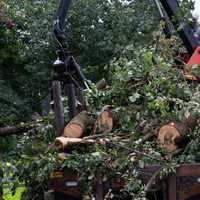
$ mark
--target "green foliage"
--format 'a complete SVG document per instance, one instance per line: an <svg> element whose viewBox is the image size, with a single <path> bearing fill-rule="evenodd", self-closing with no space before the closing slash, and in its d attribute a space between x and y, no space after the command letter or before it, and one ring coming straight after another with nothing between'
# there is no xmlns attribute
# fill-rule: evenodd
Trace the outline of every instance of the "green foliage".
<svg viewBox="0 0 200 200"><path fill-rule="evenodd" d="M81 57L80 60L84 65L95 66L99 65L101 67L108 63L113 57L119 57L122 51L128 44L132 44L137 45L139 42L136 40L140 40L140 45L144 44L149 40L145 40L145 37L149 39L152 37L147 35L155 26L156 21L154 16L151 14L155 4L148 4L148 1L138 2L133 2L129 4L118 1L119 0L105 1L103 2L99 0L95 1L90 0L73 2L72 9L69 16L69 25L67 33L69 32L70 42L70 46L77 56ZM139 12L145 8L145 13ZM145 43L141 43L142 40Z"/></svg>
<svg viewBox="0 0 200 200"><path fill-rule="evenodd" d="M23 194L24 188L18 188L15 195L14 196L10 194L8 189L6 189L2 192L5 192L3 193L7 195L4 195L5 200L19 200L21 197L22 192Z"/></svg>
<svg viewBox="0 0 200 200"><path fill-rule="evenodd" d="M1 149L5 146L0 165L7 177L12 175L11 192L15 191L19 183L24 184L26 189L22 196L22 200L37 199L43 199L43 192L47 190L50 173L55 169L73 168L79 172L80 180L84 182L83 195L91 194L93 180L101 170L104 181L114 177L124 178L125 186L122 192L130 194L134 200L145 199L144 185L138 176L139 172L143 167L155 164L163 165L161 177L165 176L176 169L182 162L199 162L199 126L192 134L188 133L187 139L192 143L179 157L170 160L163 150L156 142L154 138L144 142L141 138L142 132L139 128L141 124L150 127L149 132L155 132L161 123L180 118L191 113L199 114L199 85L195 83L188 83L183 77L178 69L171 67L173 60L173 52L169 52L170 43L178 46L175 40L166 40L160 32L152 33L152 29L155 29L154 17L151 13L153 5L146 1L130 1L129 4L115 0L105 1L80 0L73 3L66 29L71 52L76 55L81 64L87 65L85 69L88 75L92 75L96 81L105 71L109 81L110 89L105 91L98 91L95 85L91 83L92 87L86 94L87 102L92 112L98 112L105 105L112 104L120 115L119 125L112 135L107 137L110 142L108 146L96 144L86 148L79 147L74 149L63 161L58 160L56 150L50 150L46 147L54 141L54 124L52 114L38 121L38 127L35 132L28 132L19 137L13 137L15 142L11 143L9 151L5 154L7 139L1 142ZM57 1L39 1L23 0L19 2L7 0L7 14L12 17L15 24L15 28L8 30L6 26L1 29L0 35L3 39L4 48L0 48L1 57L0 61L2 74L0 78L1 88L0 109L1 113L0 124L13 123L17 119L26 117L26 113L39 107L39 101L46 93L51 76L51 63L54 58L54 53L55 48L52 42L50 29ZM116 142L115 138L120 132L123 139ZM134 151L140 152L139 159ZM153 38L153 45L147 42ZM99 74L94 75L98 70Z"/></svg>
<svg viewBox="0 0 200 200"><path fill-rule="evenodd" d="M0 83L1 87L0 88L0 95L1 93L0 102L0 114L1 112L0 121L0 125L2 125L6 123L6 122L11 124L18 117L22 118L19 120L23 120L27 113L27 108L23 99L19 92L21 89L20 84L21 80L21 76L24 72L24 70L22 66L23 65L23 61L22 60L19 52L20 46L17 40L16 33L14 30L9 30L6 26L5 24L0 24L1 28L0 32L1 38L0 55L1 53L0 64L1 68ZM9 114L9 118L7 117ZM18 77L17 79L15 78Z"/></svg>
<svg viewBox="0 0 200 200"><path fill-rule="evenodd" d="M0 124L14 123L18 120L27 119L27 114L35 110L40 111L40 101L47 93L50 83L52 75L52 63L55 58L55 46L52 35L52 25L54 15L58 6L58 1L53 0L49 1L41 1L23 0L19 2L14 0L7 0L5 6L5 20L11 20L14 25L10 30L7 26L1 24L1 29L0 33L2 44L0 48L1 57L0 62L0 67L1 74L0 81L1 85L0 90L1 97L0 102L1 112ZM87 75L95 81L103 76L108 74L104 68L113 57L119 57L124 48L129 44L136 46L142 41L146 44L152 37L148 34L155 26L156 21L154 16L151 14L153 9L154 4L149 4L147 0L140 2L132 2L130 5L116 0L108 1L104 1L80 0L72 3L66 25L66 33L70 51L84 67ZM145 13L139 11L145 8Z"/></svg>
<svg viewBox="0 0 200 200"><path fill-rule="evenodd" d="M56 168L57 164L57 152L52 152L47 150L47 146L51 143L54 137L55 139L55 131L53 127L53 122L54 116L51 112L50 115L38 121L38 127L36 130L25 133L24 135L18 138L18 142L16 147L5 154L3 154L2 159L0 164L0 168L4 170L5 177L12 177L11 182L3 182L3 186L6 184L10 186L10 190L14 193L19 184L22 184L26 186L22 195L21 199L31 199L34 195L36 199L43 199L43 193L47 188L47 180L48 182L50 172Z"/></svg>
<svg viewBox="0 0 200 200"><path fill-rule="evenodd" d="M103 146L98 144L85 148L79 147L74 149L66 158L63 162L58 160L56 151L47 151L47 145L53 141L52 117L44 119L40 121L41 125L37 134L32 135L26 134L19 140L17 149L12 153L17 161L13 164L16 169L13 175L21 182L25 184L27 189L23 197L27 199L37 192L37 199L42 199L43 193L47 188L50 173L55 169L73 168L79 172L80 180L84 182L83 195L86 195L92 191L92 181L97 175L100 170L103 175L103 180L108 180L114 177L122 177L125 182L124 192L132 196L133 199L140 199L145 198L144 187L138 175L138 169L154 164L161 164L163 167L160 176L165 176L175 169L180 163L187 162L195 162L200 157L195 153L199 149L198 145L199 139L194 135L198 134L198 128L194 134L188 135L188 139L194 142L185 154L172 160L163 159L164 152L154 139L141 144L141 135L137 125L143 122L152 127L150 131L155 131L159 124L172 119L181 118L189 112L194 113L198 111L199 100L199 96L197 92L199 87L197 84L190 84L182 77L177 69L171 68L159 54L154 54L155 50L154 48L139 50L135 59L130 60L124 56L111 64L113 71L113 78L110 83L112 89L102 92L98 92L94 85L91 90L87 92L87 99L91 106L91 111L98 111L103 105L112 104L121 115L120 126L115 130L115 134L122 133L124 138L128 138L128 142L121 140L119 143L113 142L113 135L106 138L111 141L111 146ZM128 149L132 150L136 150L140 152L145 152L148 156L143 155L139 160L138 164L133 161L135 154L130 154Z"/></svg>

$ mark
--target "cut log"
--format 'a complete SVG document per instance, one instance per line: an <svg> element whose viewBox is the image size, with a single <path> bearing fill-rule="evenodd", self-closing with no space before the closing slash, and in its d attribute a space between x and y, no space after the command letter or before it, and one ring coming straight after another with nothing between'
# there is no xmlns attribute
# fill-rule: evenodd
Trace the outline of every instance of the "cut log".
<svg viewBox="0 0 200 200"><path fill-rule="evenodd" d="M58 137L55 139L55 143L56 147L60 148L58 149L63 149L67 146L71 144L79 144L83 141L82 140L81 138L70 138L62 137Z"/></svg>
<svg viewBox="0 0 200 200"><path fill-rule="evenodd" d="M33 124L29 124L25 123L27 124L20 124L15 126L1 127L0 130L0 137L4 137L7 136L14 134L23 134L25 132L35 128L37 126Z"/></svg>
<svg viewBox="0 0 200 200"><path fill-rule="evenodd" d="M117 125L119 120L118 119L117 113L115 112L114 111L113 106L109 105L107 105L103 107L101 112L98 117L97 121L95 123L94 132L93 130L94 134L97 132L97 128L98 130L98 132L103 133L107 133L111 132L113 128Z"/></svg>
<svg viewBox="0 0 200 200"><path fill-rule="evenodd" d="M91 114L85 111L83 111L76 116L69 122L65 128L62 136L70 138L80 138L83 134L87 127L92 126L94 124L94 120L91 116Z"/></svg>
<svg viewBox="0 0 200 200"><path fill-rule="evenodd" d="M195 117L190 116L182 121L177 121L171 122L167 124L162 126L159 130L158 135L158 140L159 142L164 148L167 152L172 152L178 148L180 143L188 132L195 128L195 127L197 124L197 118Z"/></svg>
<svg viewBox="0 0 200 200"><path fill-rule="evenodd" d="M55 146L59 148L60 149L65 149L67 146L81 144L90 144L96 142L93 140L85 140L81 138L71 138L61 137L57 137L55 140Z"/></svg>

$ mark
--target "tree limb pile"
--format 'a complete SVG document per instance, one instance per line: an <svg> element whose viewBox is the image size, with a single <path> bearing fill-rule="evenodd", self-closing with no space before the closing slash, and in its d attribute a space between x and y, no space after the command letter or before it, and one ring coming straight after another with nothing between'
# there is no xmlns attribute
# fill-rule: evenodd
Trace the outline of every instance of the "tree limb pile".
<svg viewBox="0 0 200 200"><path fill-rule="evenodd" d="M63 149L69 145L81 143L91 143L91 141L84 139L85 140L80 139L83 137L85 130L90 127L92 131L92 126L93 128L93 134L95 134L98 129L98 133L107 134L111 132L113 128L116 124L117 123L116 116L113 110L113 107L109 105L106 106L104 106L97 119L95 123L94 119L93 119L91 114L85 111L83 111L77 115L69 122L65 128L61 137L57 137L55 141L55 145L58 147Z"/></svg>

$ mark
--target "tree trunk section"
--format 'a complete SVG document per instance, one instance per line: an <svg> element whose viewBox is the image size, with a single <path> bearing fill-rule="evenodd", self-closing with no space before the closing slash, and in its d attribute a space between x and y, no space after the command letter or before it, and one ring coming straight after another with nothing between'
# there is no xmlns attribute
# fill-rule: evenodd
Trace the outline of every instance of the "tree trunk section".
<svg viewBox="0 0 200 200"><path fill-rule="evenodd" d="M92 144L96 142L93 140L85 140L81 138L71 138L61 137L57 137L55 140L55 146L59 148L60 149L64 149L69 146L81 144Z"/></svg>
<svg viewBox="0 0 200 200"><path fill-rule="evenodd" d="M94 124L94 121L89 112L83 111L76 116L69 122L65 128L62 136L70 138L78 138L82 137L84 132L88 126L90 126Z"/></svg>
<svg viewBox="0 0 200 200"><path fill-rule="evenodd" d="M119 121L119 117L115 111L114 110L112 106L108 105L103 107L101 112L98 117L97 121L96 121L93 133L95 134L96 132L103 133L108 133L112 131L112 129L116 127Z"/></svg>
<svg viewBox="0 0 200 200"><path fill-rule="evenodd" d="M162 126L159 130L158 135L158 140L159 142L164 148L167 152L172 152L176 150L178 148L179 144L183 139L187 133L194 129L197 124L197 118L195 117L190 116L182 121L177 121L171 122L167 124Z"/></svg>
<svg viewBox="0 0 200 200"><path fill-rule="evenodd" d="M96 86L99 91L104 91L109 88L107 81L103 78L103 79L96 83Z"/></svg>
<svg viewBox="0 0 200 200"><path fill-rule="evenodd" d="M16 126L1 127L0 130L0 137L3 137L15 134L21 134L25 132L34 128L36 126L32 124L21 124Z"/></svg>

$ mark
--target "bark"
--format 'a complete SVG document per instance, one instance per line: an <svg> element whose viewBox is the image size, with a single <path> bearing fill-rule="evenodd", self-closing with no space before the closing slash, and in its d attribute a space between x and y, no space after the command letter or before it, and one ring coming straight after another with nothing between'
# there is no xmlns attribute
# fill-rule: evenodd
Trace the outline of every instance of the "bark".
<svg viewBox="0 0 200 200"><path fill-rule="evenodd" d="M98 90L103 91L109 88L107 81L103 78L103 79L98 82L97 82L96 86Z"/></svg>
<svg viewBox="0 0 200 200"><path fill-rule="evenodd" d="M97 122L96 120L93 133L94 135L97 131L98 129L98 132L103 133L109 133L113 130L112 129L116 127L119 121L119 117L111 105L107 105L105 106L104 106L101 112L98 117Z"/></svg>
<svg viewBox="0 0 200 200"><path fill-rule="evenodd" d="M181 121L174 121L160 127L158 134L158 140L159 142L164 148L167 152L172 152L176 150L179 146L180 143L184 138L188 132L194 129L197 124L197 118L191 116Z"/></svg>
<svg viewBox="0 0 200 200"><path fill-rule="evenodd" d="M73 145L86 144L92 144L96 142L93 140L85 140L81 138L71 138L61 137L57 137L55 140L55 146L60 149L64 149L69 146Z"/></svg>
<svg viewBox="0 0 200 200"><path fill-rule="evenodd" d="M94 123L94 121L89 112L83 111L76 116L69 122L65 128L62 136L64 137L71 138L79 138L83 136L83 134L87 127L92 126Z"/></svg>
<svg viewBox="0 0 200 200"><path fill-rule="evenodd" d="M8 136L14 134L21 134L25 132L35 128L37 126L33 124L21 124L19 125L14 126L2 127L0 129L0 137L3 137Z"/></svg>

